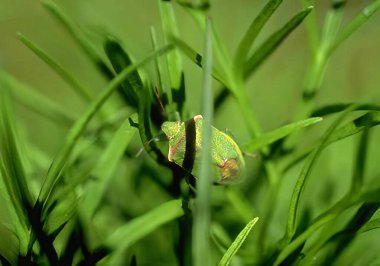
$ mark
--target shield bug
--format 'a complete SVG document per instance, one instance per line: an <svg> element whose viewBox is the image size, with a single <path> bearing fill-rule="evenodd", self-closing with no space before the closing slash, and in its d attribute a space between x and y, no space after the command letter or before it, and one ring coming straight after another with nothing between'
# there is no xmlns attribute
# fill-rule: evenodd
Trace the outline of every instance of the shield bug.
<svg viewBox="0 0 380 266"><path fill-rule="evenodd" d="M164 122L161 127L169 142L168 160L180 166L190 173L196 176L199 168L198 159L201 150L202 122L203 118L201 115L197 115L185 122L178 121L176 122ZM236 182L242 178L245 168L245 163L242 152L237 144L230 136L212 126L212 138L211 142L212 162L212 167L214 167L215 179L216 183L226 184Z"/></svg>

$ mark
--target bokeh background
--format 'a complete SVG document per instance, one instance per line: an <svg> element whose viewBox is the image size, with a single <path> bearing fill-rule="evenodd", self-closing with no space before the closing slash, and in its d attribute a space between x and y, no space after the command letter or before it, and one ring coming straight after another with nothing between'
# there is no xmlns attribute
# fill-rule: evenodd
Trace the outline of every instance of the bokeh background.
<svg viewBox="0 0 380 266"><path fill-rule="evenodd" d="M18 40L16 33L21 32L40 46L96 94L107 84L62 25L45 10L39 1L17 0L0 0L0 67L24 83L29 85L77 115L82 113L86 106L53 71ZM305 27L301 24L249 80L248 85L250 100L264 131L268 131L291 121L301 96L305 72L310 61L309 46ZM325 78L316 100L318 107L330 103L354 102L358 101L380 103L380 14L375 14L361 29L353 34L336 52L329 63ZM149 29L153 25L160 36L161 26L157 2L153 0L65 0L56 2L86 31L89 37L100 45L106 35L117 36L135 59L141 58L152 50ZM340 142L327 149L321 157L306 190L307 204L316 205L316 210L322 210L341 197L348 187L352 171L353 153L357 138L353 137ZM266 1L260 0L213 0L211 4L211 16L231 55L254 17ZM49 158L53 158L64 142L68 128L59 125L15 103L18 121L28 141L45 153ZM130 217L158 204L151 197L157 192L161 201L166 198L151 183L134 192L140 201L132 207L128 204L128 195L124 199L120 196L131 190L125 176L115 178L110 190L118 192L109 196L114 203L129 211ZM231 97L216 116L214 124L219 129L230 128L241 143L247 142L249 138L243 119L239 119L239 109ZM200 103L202 71L186 58L183 58L186 75L186 90L190 114L200 114ZM271 230L272 237L277 238L283 233L291 192L300 169L296 167L288 173L281 189L280 203ZM181 37L195 49L201 51L203 47L202 33L193 20L180 6L174 6ZM257 45L303 8L298 0L289 0L284 2L266 26L255 45ZM380 139L379 129L373 128L366 177L370 180L379 174L378 164ZM367 246L379 245L379 232L363 235L351 252L372 252L360 266L373 259L379 249L374 248L366 251ZM372 0L347 1L343 25ZM330 0L318 0L316 7L319 26L322 26ZM3 209L0 213L0 221L6 216ZM249 158L250 167L255 167L255 162ZM318 136L318 128L309 137ZM141 146L136 137L136 150ZM133 168L133 163L126 162L128 166ZM215 82L215 92L220 87ZM255 208L260 208L260 204L255 202ZM148 239L144 245L150 245ZM320 133L325 127L321 125ZM326 125L332 120L327 119Z"/></svg>

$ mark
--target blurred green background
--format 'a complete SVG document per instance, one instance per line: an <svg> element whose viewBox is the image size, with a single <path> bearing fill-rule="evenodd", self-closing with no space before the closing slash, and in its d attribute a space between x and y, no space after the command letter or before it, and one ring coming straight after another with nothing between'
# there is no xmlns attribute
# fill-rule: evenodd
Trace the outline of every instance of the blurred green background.
<svg viewBox="0 0 380 266"><path fill-rule="evenodd" d="M39 45L96 94L107 84L65 29L44 9L39 1L0 0L0 67L21 81L31 86L77 115L84 111L86 106L53 71L18 40L16 33L21 32ZM291 121L297 105L301 98L304 77L310 58L306 29L302 23L250 79L248 85L250 100L264 131L268 131ZM325 79L316 99L318 107L330 103L355 102L359 101L380 103L380 14L376 14L371 20L345 42L333 56L328 66ZM156 0L80 0L56 1L73 19L87 31L89 37L101 46L103 38L108 35L117 36L135 59L140 59L152 50L149 30L152 24L161 35L160 20ZM357 136L340 142L324 151L306 189L307 204L315 207L316 215L343 195L349 185L352 169L353 151ZM260 0L211 0L211 17L232 55L238 43L254 17L266 1ZM17 121L23 127L27 140L52 158L63 144L68 129L40 116L17 104ZM159 200L164 202L168 195L162 195L158 188L145 180L148 184L134 191L123 172L108 189L116 193L109 193L110 200L115 204L109 212L119 212L116 206L127 209L130 216L137 215L156 205L151 195L160 194ZM240 143L247 142L249 138L243 119L239 119L239 109L231 97L216 116L214 124L219 129L230 128ZM285 176L271 234L276 240L283 233L291 192L300 169L296 167ZM202 71L184 57L188 108L192 115L200 113L200 103ZM181 37L195 49L201 51L203 47L202 33L189 15L175 4L175 10ZM302 9L298 0L287 0L279 9L259 36L258 44L287 21L292 16ZM370 245L380 246L378 231L360 236L361 240L352 252L372 252L356 265L365 265L379 252L380 248L365 249ZM379 129L373 128L367 174L368 180L379 176L378 164L380 139ZM349 20L371 1L347 1L343 24ZM326 13L330 0L317 1L316 10L320 27ZM134 162L126 161L129 171L137 167ZM311 140L318 135L318 129L309 135ZM256 167L253 159L247 159L250 167ZM136 136L135 150L142 146ZM135 197L126 195L126 191L136 193ZM151 244L147 240L141 243L141 247ZM255 201L254 208L260 209L260 203ZM3 210L0 214L0 222L5 214ZM215 83L215 92L220 87ZM164 243L161 251L166 252ZM127 203L133 199L133 206ZM140 157L134 161L141 162ZM320 132L325 128L322 124Z"/></svg>

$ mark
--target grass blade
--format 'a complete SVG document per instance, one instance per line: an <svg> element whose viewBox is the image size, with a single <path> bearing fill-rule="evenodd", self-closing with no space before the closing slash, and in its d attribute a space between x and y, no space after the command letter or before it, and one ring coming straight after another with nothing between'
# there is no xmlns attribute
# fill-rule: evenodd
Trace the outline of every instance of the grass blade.
<svg viewBox="0 0 380 266"><path fill-rule="evenodd" d="M19 39L31 50L53 70L69 85L73 88L76 93L87 102L92 99L91 93L87 89L87 88L83 86L72 76L57 62L52 58L43 50L21 33L18 34Z"/></svg>
<svg viewBox="0 0 380 266"><path fill-rule="evenodd" d="M213 114L212 91L212 79L211 75L212 71L212 28L210 19L207 17L206 25L205 48L205 60L203 82L202 112L204 117L203 121L202 136L202 147L200 157L200 163L199 180L196 186L198 194L195 203L195 207L193 231L193 261L195 266L210 265L211 261L209 255L211 253L210 248L210 230L211 210L210 206L212 177L213 175L211 167L211 135Z"/></svg>
<svg viewBox="0 0 380 266"><path fill-rule="evenodd" d="M256 39L259 34L261 30L272 15L277 9L282 2L282 0L269 0L265 6L251 24L240 43L237 50L235 60L235 65L237 73L241 73L243 76L244 67L246 60L252 45Z"/></svg>
<svg viewBox="0 0 380 266"><path fill-rule="evenodd" d="M172 91L172 98L174 102L178 105L177 109L182 116L185 100L185 95L184 78L182 60L181 56L177 48L174 48L171 52L167 53L166 57L170 83ZM177 22L174 13L172 2L170 1L159 0L158 2L164 35L165 44L168 44L170 40L170 36L179 37L179 32L177 26Z"/></svg>
<svg viewBox="0 0 380 266"><path fill-rule="evenodd" d="M380 0L375 0L369 5L365 8L346 26L343 29L339 34L331 45L329 51L330 54L334 52L338 46L339 46L350 36L357 30L367 22L380 8Z"/></svg>
<svg viewBox="0 0 380 266"><path fill-rule="evenodd" d="M120 73L124 69L129 66L132 65L132 61L129 55L123 49L119 42L112 39L107 39L107 40L104 46L105 47L105 51L116 73ZM138 108L137 107L138 102L136 93L143 88L143 83L141 77L136 69L121 85L119 91L124 99L128 105L134 108Z"/></svg>
<svg viewBox="0 0 380 266"><path fill-rule="evenodd" d="M164 203L152 210L132 220L119 228L110 235L105 242L105 246L115 251L109 261L116 261L118 256L122 255L125 251L129 247L155 230L159 227L164 224L180 217L184 214L183 212L181 200L174 200ZM110 265L117 265L115 264L110 262Z"/></svg>
<svg viewBox="0 0 380 266"><path fill-rule="evenodd" d="M62 149L51 165L45 181L42 187L39 197L39 202L46 203L55 185L61 176L61 173L76 143L84 131L89 122L100 109L101 107L126 78L127 78L139 67L146 63L159 54L168 51L172 46L166 46L161 49L154 52L139 62L125 69L112 80L102 92L90 105L86 111L74 124L69 133L66 141Z"/></svg>
<svg viewBox="0 0 380 266"><path fill-rule="evenodd" d="M26 177L18 142L17 134L14 123L13 112L10 103L10 99L8 90L5 84L0 84L0 143L0 190L10 213L14 230L16 232L19 242L20 253L26 256L29 238L28 233L28 215L27 210L32 205L33 199L32 195L29 189Z"/></svg>
<svg viewBox="0 0 380 266"><path fill-rule="evenodd" d="M362 228L365 223L369 221L376 211L379 209L380 205L379 203L364 203L348 223L344 229L340 232L336 234L332 237L330 242L333 242L333 246L332 246L328 256L326 257L324 261L329 264L337 260L344 250L349 247L349 245L354 239L357 235L359 230Z"/></svg>
<svg viewBox="0 0 380 266"><path fill-rule="evenodd" d="M250 141L244 145L246 151L251 152L257 151L278 140L285 137L293 132L302 128L307 127L314 124L319 122L322 121L322 117L314 117L316 118L311 118L300 121L286 125L282 127L276 129L270 132L260 136Z"/></svg>
<svg viewBox="0 0 380 266"><path fill-rule="evenodd" d="M274 33L255 51L251 57L249 57L245 64L244 76L246 78L252 74L278 47L293 30L297 28L300 24L309 14L313 10L313 6L310 6L297 14L287 22L284 26Z"/></svg>
<svg viewBox="0 0 380 266"><path fill-rule="evenodd" d="M197 52L186 43L178 38L172 37L171 39L172 43L176 45L188 58L198 66L202 68L203 68L203 59L201 54ZM224 86L228 88L229 87L227 82L221 73L221 71L215 68L217 67L213 66L213 68L212 75L214 79L218 81Z"/></svg>
<svg viewBox="0 0 380 266"><path fill-rule="evenodd" d="M68 127L72 125L76 118L74 114L70 113L67 109L60 106L51 100L40 94L34 89L20 82L13 77L7 73L0 70L0 80L2 80L6 83L11 87L11 96L17 101L28 108L58 124L67 126Z"/></svg>
<svg viewBox="0 0 380 266"><path fill-rule="evenodd" d="M376 218L378 219L374 219L368 222L362 227L360 228L359 233L364 233L375 229L379 229L380 227L380 218Z"/></svg>
<svg viewBox="0 0 380 266"><path fill-rule="evenodd" d="M95 181L87 185L85 189L86 190L84 198L80 204L80 213L84 219L85 224L89 224L102 199L108 184L116 169L120 160L124 154L126 148L137 131L136 128L131 126L129 122L129 118L127 118L115 133L92 172L91 176L95 177Z"/></svg>
<svg viewBox="0 0 380 266"><path fill-rule="evenodd" d="M318 108L312 112L312 116L325 116L339 112L343 111L348 107L354 103L342 103L340 104L335 104L323 106ZM380 106L373 104L360 104L356 110L371 111L380 111Z"/></svg>
<svg viewBox="0 0 380 266"><path fill-rule="evenodd" d="M223 256L221 260L218 265L221 266L225 266L229 265L232 258L235 255L242 245L253 227L259 219L260 218L256 217L246 225L242 231L239 234Z"/></svg>
<svg viewBox="0 0 380 266"><path fill-rule="evenodd" d="M351 136L353 135L380 124L380 112L372 111L357 118L334 131L329 138L325 146L329 145L335 142ZM297 163L303 159L316 148L316 147L321 142L319 142L310 148L305 149L293 155L282 164L284 165L282 168L284 172L288 170Z"/></svg>
<svg viewBox="0 0 380 266"><path fill-rule="evenodd" d="M81 28L61 9L56 3L51 0L43 0L42 2L44 6L53 16L57 18L77 42L85 53L94 63L101 73L105 74L107 78L113 76L112 74L111 67L105 63L102 56L99 51L96 47L85 35Z"/></svg>
<svg viewBox="0 0 380 266"><path fill-rule="evenodd" d="M354 172L352 178L351 186L351 190L353 193L360 190L362 187L363 181L364 179L365 163L367 159L367 154L369 138L369 130L365 129L361 136L356 155L356 159L354 165Z"/></svg>
<svg viewBox="0 0 380 266"><path fill-rule="evenodd" d="M308 157L302 169L299 177L294 188L291 200L289 211L286 231L285 236L285 242L289 243L293 237L296 231L297 223L297 219L300 207L300 200L306 184L307 179L311 172L313 166L317 158L333 132L334 132L343 119L353 110L357 107L354 105L345 110L340 116L330 127L323 136L322 141L318 145Z"/></svg>

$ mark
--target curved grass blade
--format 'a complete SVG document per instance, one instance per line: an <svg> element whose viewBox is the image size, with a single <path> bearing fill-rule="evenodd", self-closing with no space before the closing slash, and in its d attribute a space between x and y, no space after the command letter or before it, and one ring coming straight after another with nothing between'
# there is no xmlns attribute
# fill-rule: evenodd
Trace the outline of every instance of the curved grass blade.
<svg viewBox="0 0 380 266"><path fill-rule="evenodd" d="M380 218L376 218L378 219L374 219L368 222L360 228L359 233L364 233L375 229L379 229L380 227Z"/></svg>
<svg viewBox="0 0 380 266"><path fill-rule="evenodd" d="M380 112L372 111L357 118L347 123L343 126L334 131L329 138L325 146L329 145L335 142L351 136L358 133L362 132L362 131L378 125L380 124ZM288 170L299 162L312 152L319 143L318 143L311 147L298 152L285 161L282 168L284 172Z"/></svg>
<svg viewBox="0 0 380 266"><path fill-rule="evenodd" d="M286 230L285 237L285 242L289 243L293 237L296 231L297 223L297 219L300 207L300 200L302 195L308 178L310 174L316 160L330 137L344 118L353 110L357 107L354 105L346 109L334 123L330 127L326 132L323 137L321 141L318 145L313 151L307 158L305 163L302 169L299 177L294 188L291 200L290 205Z"/></svg>
<svg viewBox="0 0 380 266"><path fill-rule="evenodd" d="M186 100L183 68L182 59L180 54L177 48L174 49L166 54L168 71L171 88L172 99L177 106L176 110L177 109L181 115L184 115L184 104ZM179 37L179 31L177 25L178 25L175 16L171 0L169 1L159 0L158 2L164 36L164 40L165 44L169 44L170 36Z"/></svg>
<svg viewBox="0 0 380 266"><path fill-rule="evenodd" d="M260 136L252 140L244 145L246 151L251 152L253 152L259 150L276 141L283 138L297 130L312 125L321 121L322 121L322 117L314 117L316 118L311 118L300 121L286 125L282 127L276 129L270 132Z"/></svg>
<svg viewBox="0 0 380 266"><path fill-rule="evenodd" d="M63 125L68 127L72 125L76 118L74 114L70 113L67 109L60 106L54 102L27 85L23 84L7 73L0 70L0 80L2 80L6 83L11 87L11 96L17 101L28 108L58 124Z"/></svg>
<svg viewBox="0 0 380 266"><path fill-rule="evenodd" d="M201 54L197 52L186 43L183 41L177 38L173 37L171 37L171 42L177 46L188 58L198 66L202 68L203 68L203 58ZM223 76L219 70L214 66L213 65L212 75L214 79L220 82L223 86L228 88L229 87L227 82L223 77Z"/></svg>
<svg viewBox="0 0 380 266"><path fill-rule="evenodd" d="M116 73L120 73L124 69L129 66L132 65L132 61L129 55L125 52L120 43L112 39L108 38L104 46L105 51ZM127 104L134 108L137 108L138 101L136 93L143 88L143 83L141 77L136 69L121 85L119 91L123 97Z"/></svg>
<svg viewBox="0 0 380 266"><path fill-rule="evenodd" d="M27 252L28 240L29 242L28 230L29 224L27 211L33 203L33 197L29 189L22 160L22 155L20 152L20 145L18 142L17 133L14 122L13 109L12 111L8 89L5 84L0 83L0 167L0 189L8 210L12 219L13 227L19 240L20 253L25 256Z"/></svg>
<svg viewBox="0 0 380 266"><path fill-rule="evenodd" d="M131 126L129 122L129 118L127 118L115 133L106 148L91 174L94 180L86 186L84 199L80 202L80 214L84 219L85 224L89 224L102 199L108 184L116 169L120 160L124 154L124 152L130 142L137 131L136 128ZM135 117L137 115L133 115L130 117Z"/></svg>
<svg viewBox="0 0 380 266"><path fill-rule="evenodd" d="M293 30L297 28L300 23L305 19L313 8L311 6L297 14L292 18L281 28L274 33L260 45L260 47L249 57L245 63L244 70L244 78L246 79L271 55ZM225 82L221 82L224 87L219 93L216 97L214 103L216 111L218 110L225 101L230 94L228 86ZM216 76L215 78L219 80Z"/></svg>
<svg viewBox="0 0 380 266"><path fill-rule="evenodd" d="M311 116L325 116L339 112L343 111L348 107L354 103L341 103L339 104L335 104L323 106L318 108L313 111ZM380 111L380 107L379 105L371 104L362 104L361 106L360 104L356 110L371 111Z"/></svg>
<svg viewBox="0 0 380 266"><path fill-rule="evenodd" d="M259 219L260 218L256 217L246 225L242 231L239 234L231 245L223 256L221 260L218 265L221 266L225 266L229 265L232 258L235 255L242 245L253 227Z"/></svg>
<svg viewBox="0 0 380 266"><path fill-rule="evenodd" d="M251 57L249 57L245 64L244 77L247 78L270 56L285 39L293 30L297 28L300 24L309 14L313 10L313 6L310 6L297 14L287 22L284 26L274 33L255 51Z"/></svg>
<svg viewBox="0 0 380 266"><path fill-rule="evenodd" d="M236 53L235 60L235 65L237 73L243 75L244 67L246 60L252 45L256 39L259 34L261 30L272 15L277 9L282 2L282 0L269 0L265 6L256 17L251 24L249 28L240 42Z"/></svg>
<svg viewBox="0 0 380 266"><path fill-rule="evenodd" d="M329 255L325 257L324 262L330 264L337 260L344 250L348 248L350 244L358 234L360 229L362 228L365 223L369 221L374 214L380 207L380 203L364 203L348 223L342 231L337 233L330 238L330 250Z"/></svg>
<svg viewBox="0 0 380 266"><path fill-rule="evenodd" d="M329 48L329 54L333 53L336 49L338 47L350 36L371 18L380 8L380 0L375 0L369 5L360 12L348 25L343 28Z"/></svg>
<svg viewBox="0 0 380 266"><path fill-rule="evenodd" d="M20 40L42 60L54 70L65 82L72 87L77 94L87 102L92 99L91 93L87 89L87 88L83 86L57 62L52 58L43 50L21 33L17 33Z"/></svg>
<svg viewBox="0 0 380 266"><path fill-rule="evenodd" d="M50 168L42 188L38 199L40 203L46 204L47 201L56 183L57 183L61 176L62 171L68 160L76 143L83 133L86 127L90 121L100 109L102 106L123 81L138 68L152 59L159 54L167 52L172 46L166 46L161 49L154 52L139 62L125 69L111 81L98 97L92 102L86 111L74 124L69 133L66 141L62 149L53 162Z"/></svg>
<svg viewBox="0 0 380 266"><path fill-rule="evenodd" d="M111 68L105 61L99 51L96 47L85 35L81 28L52 0L43 0L42 3L45 8L52 13L53 16L57 18L77 42L88 57L93 61L95 65L99 70L102 73L108 78L113 77L112 73Z"/></svg>
<svg viewBox="0 0 380 266"><path fill-rule="evenodd" d="M174 200L164 203L152 210L132 220L126 224L117 229L108 237L105 243L106 247L114 251L109 259L110 265L117 265L118 257L123 255L126 249L155 230L162 225L166 223L181 217L184 213L182 208L182 204L181 200Z"/></svg>
<svg viewBox="0 0 380 266"><path fill-rule="evenodd" d="M193 230L193 261L195 266L210 265L211 261L209 255L211 253L210 248L210 230L211 210L210 206L212 178L213 174L211 166L211 135L213 114L212 83L212 27L210 18L206 18L205 55L205 61L203 79L203 90L202 105L203 121L201 150L200 159L199 180L196 185L197 192L197 196L195 200L195 206Z"/></svg>

